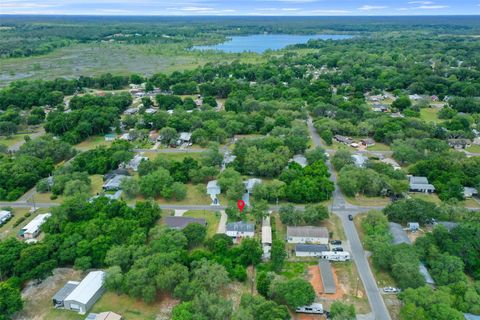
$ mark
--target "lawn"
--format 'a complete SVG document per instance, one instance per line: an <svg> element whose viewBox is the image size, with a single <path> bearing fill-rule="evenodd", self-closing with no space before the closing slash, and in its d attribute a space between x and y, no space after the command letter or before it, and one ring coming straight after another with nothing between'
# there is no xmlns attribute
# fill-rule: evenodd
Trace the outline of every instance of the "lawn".
<svg viewBox="0 0 480 320"><path fill-rule="evenodd" d="M202 218L206 220L207 222L207 237L211 237L215 235L217 231L219 222L220 220L220 213L216 211L215 212L202 210L191 210L184 213L184 217Z"/></svg>
<svg viewBox="0 0 480 320"><path fill-rule="evenodd" d="M346 197L347 201L350 203L354 205L361 206L384 206L389 204L390 203L390 199L386 197L374 197L359 196L355 197Z"/></svg>
<svg viewBox="0 0 480 320"><path fill-rule="evenodd" d="M342 298L342 302L353 304L355 305L355 309L357 314L365 314L371 311L369 304L362 281L361 281L356 267L352 260L347 262L333 263L332 266L334 268L342 288L345 292L345 294Z"/></svg>
<svg viewBox="0 0 480 320"><path fill-rule="evenodd" d="M8 222L0 227L0 240L9 237L14 237L17 235L21 228L25 226L29 222L36 216L41 213L45 213L51 210L48 208L41 208L37 210L34 214L28 215L30 209L26 208L13 208L12 212L13 216ZM25 216L25 220L20 223L15 227L15 223Z"/></svg>
<svg viewBox="0 0 480 320"><path fill-rule="evenodd" d="M199 190L205 185L197 184L199 185L187 184L187 197L180 201L173 200L169 200L162 198L157 199L158 204L171 204L188 205L192 205L196 204L201 205L207 205L211 204L211 200L204 190Z"/></svg>
<svg viewBox="0 0 480 320"><path fill-rule="evenodd" d="M422 108L420 111L420 118L425 121L437 123L442 122L442 120L438 118L438 112L441 110L438 108Z"/></svg>
<svg viewBox="0 0 480 320"><path fill-rule="evenodd" d="M105 141L105 140L104 136L91 136L82 142L74 146L78 149L84 151L90 150L100 146L110 146L112 143L112 141Z"/></svg>
<svg viewBox="0 0 480 320"><path fill-rule="evenodd" d="M441 204L441 201L436 194L417 193L411 193L409 194L412 198L419 199L426 201L433 202L436 204Z"/></svg>
<svg viewBox="0 0 480 320"><path fill-rule="evenodd" d="M307 274L308 270L307 270L309 266L315 265L319 262L315 261L303 262L296 262L286 261L284 265L284 267L281 273L281 275L286 277L286 278L290 279L298 277L305 277Z"/></svg>
<svg viewBox="0 0 480 320"><path fill-rule="evenodd" d="M376 142L375 145L368 147L367 148L368 151L391 151L390 147L388 145L381 143Z"/></svg>
<svg viewBox="0 0 480 320"><path fill-rule="evenodd" d="M14 135L7 137L4 136L0 137L0 145L3 145L7 147L11 147L19 142L24 141L24 137L28 135L29 134L18 134Z"/></svg>
<svg viewBox="0 0 480 320"><path fill-rule="evenodd" d="M464 149L467 151L473 153L480 153L480 145L472 145L471 147Z"/></svg>
<svg viewBox="0 0 480 320"><path fill-rule="evenodd" d="M330 215L329 219L323 222L322 226L326 227L332 234L332 239L338 239L342 240L346 238L342 224L342 223L339 217L332 213L330 213Z"/></svg>
<svg viewBox="0 0 480 320"><path fill-rule="evenodd" d="M40 203L46 203L51 202L58 203L62 203L65 197L61 195L56 198L57 199L51 200L52 194L53 193L49 192L44 192L46 193L35 193L34 198L35 202ZM102 192L103 188L103 176L101 175L92 175L90 176L91 184L91 190L90 195L96 195Z"/></svg>
<svg viewBox="0 0 480 320"><path fill-rule="evenodd" d="M164 159L173 161L177 161L179 162L188 157L192 158L198 161L202 159L203 155L201 152L189 153L186 152L182 153L166 153L150 152L146 151L148 152L144 152L144 156L148 157L150 160L154 160L158 157L160 157Z"/></svg>

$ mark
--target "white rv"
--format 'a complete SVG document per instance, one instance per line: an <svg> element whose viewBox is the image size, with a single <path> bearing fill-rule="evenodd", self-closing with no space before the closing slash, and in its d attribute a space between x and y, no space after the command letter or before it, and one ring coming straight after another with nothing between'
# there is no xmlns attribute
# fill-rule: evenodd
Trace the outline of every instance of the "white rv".
<svg viewBox="0 0 480 320"><path fill-rule="evenodd" d="M323 314L323 305L319 303L314 303L308 306L303 306L296 308L295 312L299 313L318 314Z"/></svg>
<svg viewBox="0 0 480 320"><path fill-rule="evenodd" d="M349 261L350 259L350 253L348 252L343 252L327 251L323 251L320 256L321 259L325 259L331 261Z"/></svg>

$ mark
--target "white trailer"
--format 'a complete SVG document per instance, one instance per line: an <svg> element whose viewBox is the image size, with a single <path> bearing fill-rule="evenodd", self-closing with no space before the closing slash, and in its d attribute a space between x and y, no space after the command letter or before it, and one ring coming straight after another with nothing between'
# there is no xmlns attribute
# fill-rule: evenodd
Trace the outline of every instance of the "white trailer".
<svg viewBox="0 0 480 320"><path fill-rule="evenodd" d="M351 253L343 251L345 252L326 251L323 251L320 256L321 259L325 259L331 261L349 261L350 259L350 254Z"/></svg>
<svg viewBox="0 0 480 320"><path fill-rule="evenodd" d="M299 313L318 314L323 314L323 305L319 303L314 303L312 304L307 306L303 306L296 308L295 312Z"/></svg>

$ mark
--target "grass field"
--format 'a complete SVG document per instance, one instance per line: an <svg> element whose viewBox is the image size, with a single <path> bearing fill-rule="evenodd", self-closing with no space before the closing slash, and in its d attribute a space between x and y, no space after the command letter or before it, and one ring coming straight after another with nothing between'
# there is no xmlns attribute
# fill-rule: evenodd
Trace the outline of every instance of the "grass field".
<svg viewBox="0 0 480 320"><path fill-rule="evenodd" d="M374 197L359 196L355 197L346 197L347 201L352 204L354 205L361 206L382 206L387 205L390 203L390 199L385 197Z"/></svg>
<svg viewBox="0 0 480 320"><path fill-rule="evenodd" d="M472 145L471 147L464 149L467 151L473 153L480 153L480 146L478 145Z"/></svg>
<svg viewBox="0 0 480 320"><path fill-rule="evenodd" d="M367 150L372 151L391 151L391 149L388 145L381 143L376 142L375 145L368 147L367 146Z"/></svg>
<svg viewBox="0 0 480 320"><path fill-rule="evenodd" d="M215 235L217 231L218 226L220 219L220 214L219 212L215 212L202 210L191 210L184 213L184 217L202 218L206 220L207 222L207 237L211 237Z"/></svg>
<svg viewBox="0 0 480 320"><path fill-rule="evenodd" d="M433 202L436 204L440 204L441 202L441 201L436 194L415 193L414 193L411 193L409 194L412 198L419 199L426 201Z"/></svg>
<svg viewBox="0 0 480 320"><path fill-rule="evenodd" d="M187 184L187 196L184 200L178 201L173 200L169 200L162 198L161 198L156 201L161 204L181 204L185 205L202 204L207 205L211 203L211 200L209 196L205 193L201 192L200 188L198 186L200 185Z"/></svg>
<svg viewBox="0 0 480 320"><path fill-rule="evenodd" d="M438 112L441 110L438 108L422 108L420 111L420 118L425 121L437 123L442 122L442 120L438 118Z"/></svg>
<svg viewBox="0 0 480 320"><path fill-rule="evenodd" d="M187 152L181 153L168 153L148 152L144 152L144 156L148 157L151 161L159 157L169 160L174 161L181 161L186 158L190 157L198 161L199 160L203 157L202 153L185 153Z"/></svg>
<svg viewBox="0 0 480 320"><path fill-rule="evenodd" d="M52 200L51 198L53 193L49 192L45 192L47 193L36 193L34 197L35 202L40 203L46 203L51 202L58 203L62 203L64 199L64 197L60 195L56 199ZM90 176L91 184L91 190L90 195L96 195L102 192L103 183L103 179L102 175L92 175Z"/></svg>
<svg viewBox="0 0 480 320"><path fill-rule="evenodd" d="M0 139L0 145L3 145L7 147L11 147L17 143L23 141L25 136L29 135L27 134L17 134L9 137L1 136Z"/></svg>
<svg viewBox="0 0 480 320"><path fill-rule="evenodd" d="M93 136L88 138L84 141L76 145L75 144L75 148L81 150L81 151L85 151L96 148L96 147L101 146L110 146L112 143L112 141L105 141L105 140L104 136Z"/></svg>

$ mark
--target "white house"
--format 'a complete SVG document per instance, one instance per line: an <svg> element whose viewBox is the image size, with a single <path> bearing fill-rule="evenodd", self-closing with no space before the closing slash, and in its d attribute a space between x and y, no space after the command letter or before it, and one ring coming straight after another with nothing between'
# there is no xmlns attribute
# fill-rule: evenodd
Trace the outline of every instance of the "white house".
<svg viewBox="0 0 480 320"><path fill-rule="evenodd" d="M221 192L221 189L217 182L217 180L212 180L207 183L207 193L210 197L212 200L212 205L219 205L219 201L217 197Z"/></svg>
<svg viewBox="0 0 480 320"><path fill-rule="evenodd" d="M298 257L318 257L322 254L321 253L329 250L328 246L324 244L307 244L299 243L295 245L295 256Z"/></svg>
<svg viewBox="0 0 480 320"><path fill-rule="evenodd" d="M80 314L85 314L95 303L101 296L105 290L104 285L105 272L101 271L92 271L77 285L73 289L63 300L63 308L70 310L76 311Z"/></svg>
<svg viewBox="0 0 480 320"><path fill-rule="evenodd" d="M243 238L253 238L255 234L254 229L255 231L255 227L253 223L246 223L242 221L238 222L228 223L226 226L226 235L232 238L234 242L238 242L239 241Z"/></svg>
<svg viewBox="0 0 480 320"><path fill-rule="evenodd" d="M181 132L177 141L177 145L187 144L191 143L191 139L192 133L186 132Z"/></svg>
<svg viewBox="0 0 480 320"><path fill-rule="evenodd" d="M409 190L412 192L417 192L432 193L435 191L435 187L431 184L429 184L427 177L411 176L409 178Z"/></svg>
<svg viewBox="0 0 480 320"><path fill-rule="evenodd" d="M350 253L348 252L342 251L344 252L324 251L326 252L322 252L320 257L321 259L325 259L329 261L346 261L350 260Z"/></svg>
<svg viewBox="0 0 480 320"><path fill-rule="evenodd" d="M32 239L36 237L40 232L40 228L43 223L51 216L51 213L46 213L44 214L40 214L38 215L24 227L19 231L19 235L24 238L27 239Z"/></svg>
<svg viewBox="0 0 480 320"><path fill-rule="evenodd" d="M309 243L324 244L328 244L329 237L329 233L327 228L323 227L305 226L301 226L297 227L287 226L287 239L288 243Z"/></svg>
<svg viewBox="0 0 480 320"><path fill-rule="evenodd" d="M2 210L0 212L0 225L1 225L11 218L12 216L11 212L10 211Z"/></svg>

